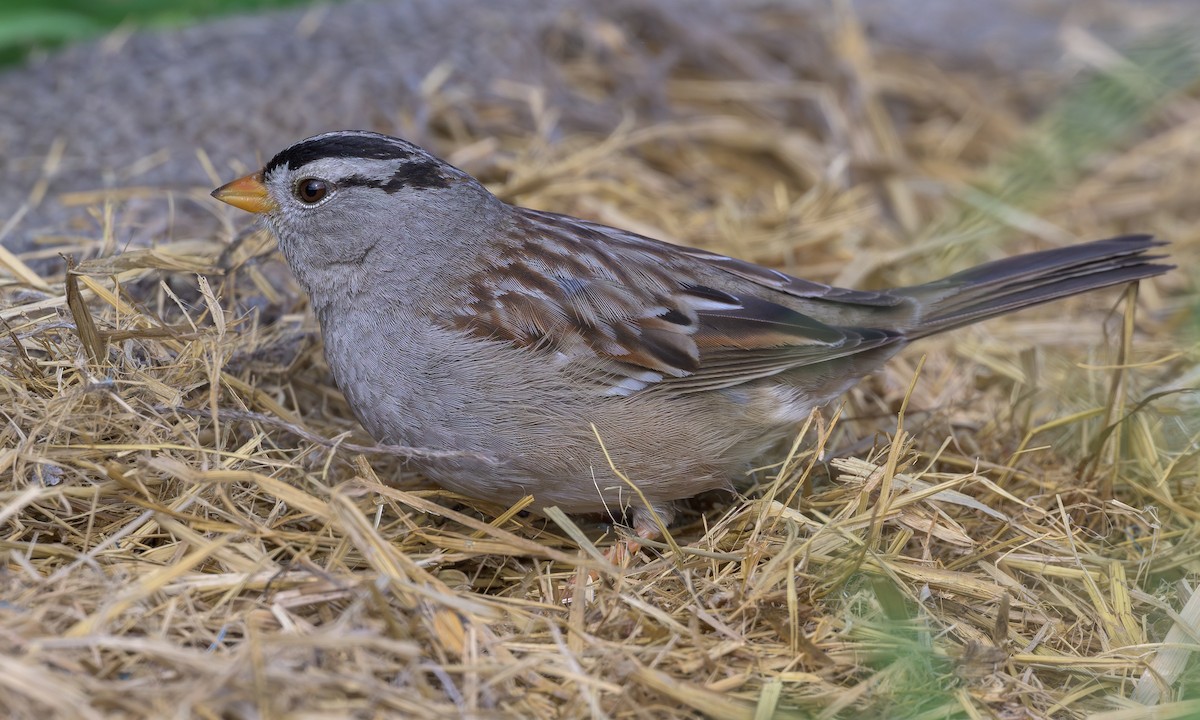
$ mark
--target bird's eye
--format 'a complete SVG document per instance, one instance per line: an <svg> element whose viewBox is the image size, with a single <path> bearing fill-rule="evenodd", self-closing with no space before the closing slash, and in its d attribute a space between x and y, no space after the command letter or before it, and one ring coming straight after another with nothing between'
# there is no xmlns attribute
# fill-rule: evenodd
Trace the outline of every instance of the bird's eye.
<svg viewBox="0 0 1200 720"><path fill-rule="evenodd" d="M316 204L326 197L332 189L332 185L326 181L315 178L307 178L299 181L295 187L295 195L302 202L306 204Z"/></svg>

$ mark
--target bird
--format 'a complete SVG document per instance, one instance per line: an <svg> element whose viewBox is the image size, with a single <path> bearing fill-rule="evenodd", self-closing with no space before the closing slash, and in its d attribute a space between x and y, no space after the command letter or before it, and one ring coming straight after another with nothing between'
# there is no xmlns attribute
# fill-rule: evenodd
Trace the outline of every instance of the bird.
<svg viewBox="0 0 1200 720"><path fill-rule="evenodd" d="M1165 244L1149 235L1128 235L1013 256L987 263L928 283L879 291L849 289L813 282L726 255L672 244L593 221L507 204L468 174L404 139L366 131L335 131L304 139L279 152L259 170L215 189L212 197L262 217L311 303L333 377L362 426L379 442L432 450L412 460L428 479L454 493L510 506L530 494L535 512L555 507L572 514L604 513L629 520L639 539L655 537L675 516L677 502L710 490L723 489L794 432L813 410L834 400L914 340L1064 297L1157 276L1171 269L1154 250Z"/></svg>

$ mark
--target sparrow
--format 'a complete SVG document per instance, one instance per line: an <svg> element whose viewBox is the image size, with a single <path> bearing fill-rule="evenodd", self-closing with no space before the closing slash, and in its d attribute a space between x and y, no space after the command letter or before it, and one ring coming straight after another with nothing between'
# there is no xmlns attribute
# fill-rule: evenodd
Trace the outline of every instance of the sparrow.
<svg viewBox="0 0 1200 720"><path fill-rule="evenodd" d="M463 171L405 140L365 131L338 131L307 138L278 153L262 169L214 190L214 198L262 217L311 303L320 324L328 366L362 426L379 442L434 450L413 460L428 478L455 493L507 505L532 494L535 510L555 506L568 513L626 513L640 537L653 537L674 516L675 501L724 487L796 430L813 409L831 402L914 340L1056 299L1157 276L1172 268L1151 251L1163 244L1147 235L1128 235L997 260L924 284L877 291L846 289L810 281L724 255L668 243L587 220L507 204Z"/></svg>

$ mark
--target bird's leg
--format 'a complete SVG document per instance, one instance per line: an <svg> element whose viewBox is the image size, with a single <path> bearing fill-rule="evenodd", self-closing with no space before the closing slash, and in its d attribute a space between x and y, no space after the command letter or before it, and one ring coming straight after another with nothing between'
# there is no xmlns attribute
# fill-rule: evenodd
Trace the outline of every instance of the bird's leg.
<svg viewBox="0 0 1200 720"><path fill-rule="evenodd" d="M652 510L644 508L635 508L632 512L632 520L637 539L625 538L620 539L606 551L605 558L618 567L625 568L642 547L640 540L654 540L661 537L659 525L655 520L654 514L658 515L664 525L668 524L674 516L674 507L670 505L655 506Z"/></svg>
<svg viewBox="0 0 1200 720"><path fill-rule="evenodd" d="M641 550L641 543L637 540L630 538L621 538L605 552L605 558L614 565L622 568L627 567L630 561ZM635 528L638 539L654 540L659 538L661 535L656 526L651 528Z"/></svg>
<svg viewBox="0 0 1200 720"><path fill-rule="evenodd" d="M662 536L655 518L656 513L664 526L674 518L675 510L673 505L656 505L652 511L644 508L635 508L632 512L632 520L637 539L629 538L621 538L604 552L604 558L617 567L623 569L629 566L632 559L641 549L641 540L654 540ZM563 589L562 603L572 603L578 584L572 579ZM593 570L587 573L587 585L599 580L599 573Z"/></svg>

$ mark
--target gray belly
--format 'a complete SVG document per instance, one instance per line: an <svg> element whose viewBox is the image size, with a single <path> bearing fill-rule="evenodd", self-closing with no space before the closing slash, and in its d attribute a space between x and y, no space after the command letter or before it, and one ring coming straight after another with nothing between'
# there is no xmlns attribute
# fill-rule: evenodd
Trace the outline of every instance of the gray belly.
<svg viewBox="0 0 1200 720"><path fill-rule="evenodd" d="M636 503L637 494L621 476L636 484L650 502L666 502L727 485L748 459L745 448L767 429L757 422L729 422L743 403L733 395L708 394L676 397L654 392L609 398L573 380L549 364L531 363L528 351L472 338L442 328L412 328L384 322L339 323L335 318L323 319L326 354L338 384L365 429L379 442L424 448L444 456L414 461L431 479L452 491L508 505L528 494L535 496L535 507L557 506L568 512L603 512Z"/></svg>

